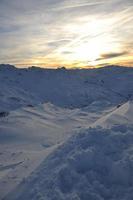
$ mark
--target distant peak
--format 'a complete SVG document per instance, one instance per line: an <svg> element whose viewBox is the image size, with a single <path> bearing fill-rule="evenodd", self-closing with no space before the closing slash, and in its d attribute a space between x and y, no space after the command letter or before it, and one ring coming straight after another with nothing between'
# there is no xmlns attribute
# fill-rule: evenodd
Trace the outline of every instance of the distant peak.
<svg viewBox="0 0 133 200"><path fill-rule="evenodd" d="M0 71L1 69L5 70L16 69L16 67L12 65L8 64L0 64Z"/></svg>

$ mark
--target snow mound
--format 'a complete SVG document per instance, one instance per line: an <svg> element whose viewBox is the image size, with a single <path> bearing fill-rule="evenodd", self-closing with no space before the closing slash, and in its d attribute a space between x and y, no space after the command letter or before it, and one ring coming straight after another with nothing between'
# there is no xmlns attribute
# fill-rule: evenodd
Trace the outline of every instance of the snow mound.
<svg viewBox="0 0 133 200"><path fill-rule="evenodd" d="M62 146L60 147L45 160L31 178L27 179L25 183L22 183L19 189L20 193L15 192L15 197L11 198L9 199L18 200L30 200L28 199L37 200L69 200L103 200L107 199L114 200L132 200L133 196L133 126L119 125L116 129L90 128L85 131L83 131L76 136L74 136Z"/></svg>

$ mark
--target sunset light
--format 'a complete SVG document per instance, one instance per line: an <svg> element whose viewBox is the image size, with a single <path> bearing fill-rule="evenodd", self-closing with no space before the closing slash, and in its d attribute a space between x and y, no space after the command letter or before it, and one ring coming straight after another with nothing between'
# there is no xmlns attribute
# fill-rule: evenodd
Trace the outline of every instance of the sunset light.
<svg viewBox="0 0 133 200"><path fill-rule="evenodd" d="M106 63L111 64L127 64L131 66L133 61L132 59L133 55L132 45L133 31L132 23L133 17L133 6L131 0L126 1L122 0L97 1L85 0L81 1L77 0L70 1L62 0L64 1L57 0L54 4L49 2L48 0L42 1L29 0L26 4L25 1L13 0L14 1L8 1L7 5L3 0L0 4L1 15L0 22L1 26L0 37L1 48L3 49L0 55L0 59L2 63L7 63L16 64L18 67L25 64L47 67L55 67L64 65L68 67L100 66Z"/></svg>

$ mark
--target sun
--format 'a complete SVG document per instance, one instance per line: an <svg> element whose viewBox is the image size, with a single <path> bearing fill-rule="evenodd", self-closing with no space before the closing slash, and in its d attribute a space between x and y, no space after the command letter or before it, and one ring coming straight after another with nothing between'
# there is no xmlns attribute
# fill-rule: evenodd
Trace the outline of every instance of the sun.
<svg viewBox="0 0 133 200"><path fill-rule="evenodd" d="M34 65L38 65L40 63L40 59L36 58L32 60L32 64Z"/></svg>
<svg viewBox="0 0 133 200"><path fill-rule="evenodd" d="M100 57L102 48L103 47L103 43L100 41L94 40L90 40L92 41L81 44L73 49L73 57L75 60L79 60L80 62L84 62L83 61L87 63L91 63L89 64L94 65L96 64L96 60Z"/></svg>
<svg viewBox="0 0 133 200"><path fill-rule="evenodd" d="M90 43L92 44L84 44L76 48L75 52L74 53L75 55L73 56L80 60L83 61L81 60L95 61L100 55L100 49L94 44Z"/></svg>

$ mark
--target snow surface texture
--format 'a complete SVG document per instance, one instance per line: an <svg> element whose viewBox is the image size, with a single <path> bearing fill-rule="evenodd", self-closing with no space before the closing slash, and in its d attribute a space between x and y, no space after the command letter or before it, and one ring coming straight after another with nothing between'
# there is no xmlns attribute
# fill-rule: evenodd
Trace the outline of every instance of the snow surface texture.
<svg viewBox="0 0 133 200"><path fill-rule="evenodd" d="M68 70L64 69L50 70L33 67L28 69L18 69L13 66L7 65L0 65L0 200L19 200L17 199L34 200L64 200L68 199L73 200L99 200L103 199L120 200L133 200L133 109L133 69L121 67L108 67L99 69L83 70Z"/></svg>

